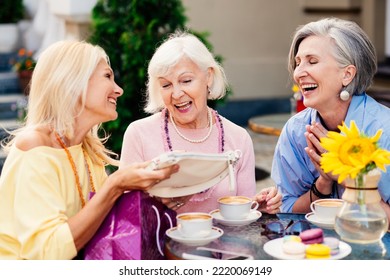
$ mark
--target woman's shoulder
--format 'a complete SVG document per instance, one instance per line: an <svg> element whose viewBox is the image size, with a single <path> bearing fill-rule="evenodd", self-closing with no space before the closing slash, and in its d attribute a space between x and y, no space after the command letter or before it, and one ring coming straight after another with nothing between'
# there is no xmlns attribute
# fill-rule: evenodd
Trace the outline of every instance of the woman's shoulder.
<svg viewBox="0 0 390 280"><path fill-rule="evenodd" d="M160 126L161 118L161 112L151 115L144 118L139 119L132 122L128 125L128 128L146 128L151 129L151 127L158 126Z"/></svg>
<svg viewBox="0 0 390 280"><path fill-rule="evenodd" d="M15 146L20 150L24 151L28 151L37 147L44 146L52 147L52 141L50 135L50 133L44 129L27 129L22 131L15 137Z"/></svg>
<svg viewBox="0 0 390 280"><path fill-rule="evenodd" d="M223 123L224 129L231 131L239 132L245 134L247 134L247 132L245 128L237 124L225 117L221 115L219 115L221 120Z"/></svg>
<svg viewBox="0 0 390 280"><path fill-rule="evenodd" d="M367 100L364 115L364 123L368 125L369 124L370 128L376 130L380 128L386 129L385 130L385 132L388 133L390 132L390 122L388 121L390 117L390 108L382 104L375 100L371 97L367 95ZM374 122L377 125L373 125Z"/></svg>
<svg viewBox="0 0 390 280"><path fill-rule="evenodd" d="M291 116L287 121L284 127L291 133L292 133L296 132L300 134L304 131L306 130L306 125L310 124L314 121L316 120L316 114L314 109L310 108L306 108L306 109L302 111Z"/></svg>

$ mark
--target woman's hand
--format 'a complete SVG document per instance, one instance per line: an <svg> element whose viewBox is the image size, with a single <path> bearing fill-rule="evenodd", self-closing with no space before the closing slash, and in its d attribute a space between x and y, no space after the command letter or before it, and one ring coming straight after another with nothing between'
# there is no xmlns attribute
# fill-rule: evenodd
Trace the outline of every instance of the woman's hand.
<svg viewBox="0 0 390 280"><path fill-rule="evenodd" d="M281 200L282 196L280 192L279 193L276 187L269 187L263 189L257 194L256 195L254 200L256 200L259 204L258 210L262 212L265 212L270 214L274 214L280 212L280 206L282 205L282 201Z"/></svg>
<svg viewBox="0 0 390 280"><path fill-rule="evenodd" d="M167 179L174 173L178 172L180 166L176 164L168 167L157 170L151 170L147 168L150 162L144 162L142 163L137 163L121 168L108 177L110 181L115 181L111 183L121 188L122 192L129 190L141 190L146 191L161 181Z"/></svg>
<svg viewBox="0 0 390 280"><path fill-rule="evenodd" d="M320 139L327 136L328 131L324 128L322 124L314 121L311 125L307 125L305 135L306 141L308 146L305 149L306 152L316 169L324 179L331 181L337 181L338 177L333 175L330 173L325 173L321 167L320 162L322 154L327 151L322 147L320 143Z"/></svg>
<svg viewBox="0 0 390 280"><path fill-rule="evenodd" d="M192 196L193 195L190 195L186 196L170 198L161 198L161 202L167 206L169 208L175 210L177 210L188 202Z"/></svg>

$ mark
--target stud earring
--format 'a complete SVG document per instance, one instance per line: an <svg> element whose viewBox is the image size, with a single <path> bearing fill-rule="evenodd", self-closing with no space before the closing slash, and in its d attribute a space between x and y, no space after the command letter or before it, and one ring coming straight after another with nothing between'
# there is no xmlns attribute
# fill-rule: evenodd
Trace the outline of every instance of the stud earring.
<svg viewBox="0 0 390 280"><path fill-rule="evenodd" d="M340 99L344 101L347 101L350 97L350 93L348 91L344 90L340 93Z"/></svg>

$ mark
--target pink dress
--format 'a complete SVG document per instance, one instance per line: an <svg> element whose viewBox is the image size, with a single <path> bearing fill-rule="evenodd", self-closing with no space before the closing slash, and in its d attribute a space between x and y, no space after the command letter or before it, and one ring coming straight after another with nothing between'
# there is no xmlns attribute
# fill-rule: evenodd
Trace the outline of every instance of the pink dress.
<svg viewBox="0 0 390 280"><path fill-rule="evenodd" d="M172 150L180 150L205 153L221 153L221 135L223 135L224 141L223 147L225 152L232 150L239 150L243 153L235 166L236 189L234 193L229 192L229 175L220 182L206 191L192 196L189 202L177 210L178 213L189 212L209 212L218 208L217 198L228 195L240 195L253 197L256 191L255 170L255 159L252 139L245 129L220 116L220 119L223 125L223 133L221 133L218 122L214 123L210 137L205 141L201 143L191 143L181 138L174 129L170 121L168 121L169 138L172 146ZM151 116L135 121L129 125L124 135L120 163L120 167L136 162L141 162L153 159L161 154L169 151L169 146L166 134L165 120L163 113L159 112ZM181 132L191 139L200 139L199 135L206 135L209 128L199 129L190 129L180 128Z"/></svg>

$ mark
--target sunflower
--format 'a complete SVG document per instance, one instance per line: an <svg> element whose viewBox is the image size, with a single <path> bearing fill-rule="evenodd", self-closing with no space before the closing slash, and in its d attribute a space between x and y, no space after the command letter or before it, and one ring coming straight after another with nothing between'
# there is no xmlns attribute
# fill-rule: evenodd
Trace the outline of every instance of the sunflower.
<svg viewBox="0 0 390 280"><path fill-rule="evenodd" d="M340 133L329 131L327 137L321 138L321 146L329 152L323 153L320 161L321 167L326 173L331 172L335 175L339 175L338 182L339 184L348 177L352 179L356 178L357 175L363 175L376 168L386 171L385 165L390 163L390 152L379 147L378 142L382 134L382 129L378 130L374 136L370 137L360 132L354 121L352 121L349 129L343 121L343 126L338 126Z"/></svg>

